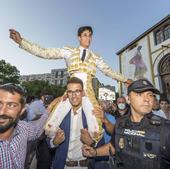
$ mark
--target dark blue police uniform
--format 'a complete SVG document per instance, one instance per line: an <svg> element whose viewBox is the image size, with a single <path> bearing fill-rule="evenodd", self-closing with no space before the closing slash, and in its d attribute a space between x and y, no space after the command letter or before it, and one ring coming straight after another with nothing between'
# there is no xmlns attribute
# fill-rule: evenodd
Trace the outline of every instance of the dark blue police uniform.
<svg viewBox="0 0 170 169"><path fill-rule="evenodd" d="M129 169L170 169L170 121L164 119L151 113L145 115L141 122L137 123L131 121L130 117L130 113L127 115L122 117L117 120L115 128L115 133L113 134L111 142L115 148L116 152L115 156L116 160L116 168Z"/></svg>

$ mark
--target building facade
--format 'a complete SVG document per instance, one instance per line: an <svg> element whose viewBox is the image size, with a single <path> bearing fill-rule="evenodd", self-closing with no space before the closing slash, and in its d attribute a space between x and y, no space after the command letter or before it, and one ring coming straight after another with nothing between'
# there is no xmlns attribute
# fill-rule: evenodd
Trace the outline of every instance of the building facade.
<svg viewBox="0 0 170 169"><path fill-rule="evenodd" d="M119 51L117 53L118 57L119 55L120 72L127 76L129 78L135 80L143 78L146 78L152 82L155 86L157 88L161 91L163 97L167 97L170 101L170 15L168 15L168 16L164 18L159 22L145 32ZM120 93L125 94L126 94L126 87L120 85Z"/></svg>
<svg viewBox="0 0 170 169"><path fill-rule="evenodd" d="M50 84L57 85L65 86L66 85L68 76L67 69L53 69L52 68L51 73L37 74L25 75L21 76L20 81L22 82L20 83L25 82L31 81L38 80L48 81Z"/></svg>

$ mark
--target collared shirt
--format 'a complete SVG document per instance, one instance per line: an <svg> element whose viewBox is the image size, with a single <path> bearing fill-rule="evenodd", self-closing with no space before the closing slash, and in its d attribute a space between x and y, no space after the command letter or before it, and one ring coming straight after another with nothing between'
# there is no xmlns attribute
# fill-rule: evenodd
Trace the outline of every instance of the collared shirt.
<svg viewBox="0 0 170 169"><path fill-rule="evenodd" d="M71 124L70 129L70 138L69 143L68 152L67 156L66 161L77 161L81 160L86 159L82 154L82 148L83 144L80 140L81 134L80 130L83 129L82 114L82 107L81 107L76 111L78 113L74 114L73 111L72 109L71 111L71 121L70 126ZM53 148L57 146L53 144L53 142L54 136L50 141L50 146ZM66 168L68 168L67 165Z"/></svg>
<svg viewBox="0 0 170 169"><path fill-rule="evenodd" d="M80 130L83 129L82 114L82 108L80 108L77 110L77 114L74 114L72 109L71 111L71 118L70 135L69 146L68 150L67 161L72 160L81 160L86 158L84 156L83 158L82 151L82 145L83 145L81 141L80 140L81 134Z"/></svg>
<svg viewBox="0 0 170 169"><path fill-rule="evenodd" d="M86 53L85 60L86 58L87 57L89 53L89 49L88 48L84 48L82 46L79 46L80 52L80 59L82 57L83 51L85 49L86 51Z"/></svg>
<svg viewBox="0 0 170 169"><path fill-rule="evenodd" d="M43 130L43 126L46 120L47 120L48 115L46 112L39 120L31 122L19 121L10 139L6 140L0 140L0 169L24 169L25 159L26 155L27 143L28 141L37 139L42 134Z"/></svg>

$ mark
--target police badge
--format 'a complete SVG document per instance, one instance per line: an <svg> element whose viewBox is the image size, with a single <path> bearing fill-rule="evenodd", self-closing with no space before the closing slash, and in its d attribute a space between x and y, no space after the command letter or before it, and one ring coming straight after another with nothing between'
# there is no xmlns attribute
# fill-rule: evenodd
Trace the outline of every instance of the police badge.
<svg viewBox="0 0 170 169"><path fill-rule="evenodd" d="M125 146L124 138L120 138L118 144L120 149L123 149Z"/></svg>

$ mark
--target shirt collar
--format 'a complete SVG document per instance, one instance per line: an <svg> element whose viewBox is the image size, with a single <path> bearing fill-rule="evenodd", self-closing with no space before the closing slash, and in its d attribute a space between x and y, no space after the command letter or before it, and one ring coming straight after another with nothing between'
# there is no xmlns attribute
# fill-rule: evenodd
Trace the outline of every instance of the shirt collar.
<svg viewBox="0 0 170 169"><path fill-rule="evenodd" d="M86 49L87 52L89 49L90 48L83 48L85 47L79 46L79 48L82 52L84 49Z"/></svg>
<svg viewBox="0 0 170 169"><path fill-rule="evenodd" d="M20 132L18 124L21 122L19 120L17 124L15 127L11 137L12 138L19 134Z"/></svg>
<svg viewBox="0 0 170 169"><path fill-rule="evenodd" d="M82 111L82 107L81 107L76 111L77 113L75 114L80 114ZM71 113L73 115L74 115L73 110L72 108Z"/></svg>

